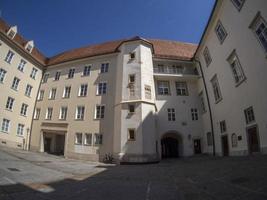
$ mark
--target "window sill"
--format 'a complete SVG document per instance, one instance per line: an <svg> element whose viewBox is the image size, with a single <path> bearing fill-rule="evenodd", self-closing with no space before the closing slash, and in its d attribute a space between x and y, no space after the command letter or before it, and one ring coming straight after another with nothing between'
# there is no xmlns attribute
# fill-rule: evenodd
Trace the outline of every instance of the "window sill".
<svg viewBox="0 0 267 200"><path fill-rule="evenodd" d="M87 74L89 75L81 75L81 77L88 77L92 74Z"/></svg>
<svg viewBox="0 0 267 200"><path fill-rule="evenodd" d="M221 98L217 100L216 99L215 104L217 104L222 101L223 98Z"/></svg>
<svg viewBox="0 0 267 200"><path fill-rule="evenodd" d="M246 81L246 77L240 81L237 83L236 83L235 87L237 87L242 84L242 83Z"/></svg>
<svg viewBox="0 0 267 200"><path fill-rule="evenodd" d="M66 80L75 78L73 77L67 77Z"/></svg>
<svg viewBox="0 0 267 200"><path fill-rule="evenodd" d="M82 98L87 97L87 95L83 96L78 96L76 97Z"/></svg>
<svg viewBox="0 0 267 200"><path fill-rule="evenodd" d="M59 121L66 121L68 119L59 119Z"/></svg>
<svg viewBox="0 0 267 200"><path fill-rule="evenodd" d="M11 86L11 89L17 92L18 92L18 89L12 88Z"/></svg>
<svg viewBox="0 0 267 200"><path fill-rule="evenodd" d="M53 119L46 119L44 120L50 121Z"/></svg>
<svg viewBox="0 0 267 200"><path fill-rule="evenodd" d="M82 146L82 142L81 144L77 143L74 144L77 145Z"/></svg>
<svg viewBox="0 0 267 200"><path fill-rule="evenodd" d="M26 97L31 98L31 96L25 94Z"/></svg>
<svg viewBox="0 0 267 200"><path fill-rule="evenodd" d="M137 140L133 139L128 139L127 141L129 142L133 142Z"/></svg>
<svg viewBox="0 0 267 200"><path fill-rule="evenodd" d="M5 108L6 111L13 112L13 110L11 109Z"/></svg>
<svg viewBox="0 0 267 200"><path fill-rule="evenodd" d="M84 121L84 119L75 119L75 121Z"/></svg>
<svg viewBox="0 0 267 200"><path fill-rule="evenodd" d="M24 135L20 135L16 134L17 137L24 138Z"/></svg>
<svg viewBox="0 0 267 200"><path fill-rule="evenodd" d="M5 131L1 130L2 133L9 134L9 131Z"/></svg>
<svg viewBox="0 0 267 200"><path fill-rule="evenodd" d="M92 144L84 144L84 146L91 147L92 147Z"/></svg>
<svg viewBox="0 0 267 200"><path fill-rule="evenodd" d="M20 114L20 116L25 117L27 117L27 115Z"/></svg>
<svg viewBox="0 0 267 200"><path fill-rule="evenodd" d="M55 100L55 98L50 98L47 100Z"/></svg>

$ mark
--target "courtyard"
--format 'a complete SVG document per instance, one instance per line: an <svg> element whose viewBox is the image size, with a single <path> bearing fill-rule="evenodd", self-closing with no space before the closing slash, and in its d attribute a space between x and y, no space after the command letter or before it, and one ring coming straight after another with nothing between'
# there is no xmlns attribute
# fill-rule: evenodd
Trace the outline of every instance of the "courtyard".
<svg viewBox="0 0 267 200"><path fill-rule="evenodd" d="M160 199L169 200L176 199L197 200L201 199L205 200L214 199L256 200L267 199L267 156L260 155L245 157L214 157L202 155L195 157L180 159L168 159L156 164L130 165L117 165L67 159L52 155L2 148L0 151L0 200L27 199L27 200L34 199L52 199L96 199L94 200L103 199L117 200L121 199L146 200Z"/></svg>

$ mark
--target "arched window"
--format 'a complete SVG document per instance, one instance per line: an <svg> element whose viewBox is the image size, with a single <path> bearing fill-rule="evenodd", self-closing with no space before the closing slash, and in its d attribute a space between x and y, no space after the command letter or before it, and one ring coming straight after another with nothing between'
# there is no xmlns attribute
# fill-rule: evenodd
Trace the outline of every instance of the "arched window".
<svg viewBox="0 0 267 200"><path fill-rule="evenodd" d="M237 147L238 143L238 141L237 136L234 132L231 137L232 143L232 147Z"/></svg>

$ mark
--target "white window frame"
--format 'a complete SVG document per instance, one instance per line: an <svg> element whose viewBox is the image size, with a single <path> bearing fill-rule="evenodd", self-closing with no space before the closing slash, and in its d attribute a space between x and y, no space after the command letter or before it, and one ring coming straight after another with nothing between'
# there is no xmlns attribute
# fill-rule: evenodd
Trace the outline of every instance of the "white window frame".
<svg viewBox="0 0 267 200"><path fill-rule="evenodd" d="M49 100L54 100L56 97L57 88L52 88L49 93Z"/></svg>
<svg viewBox="0 0 267 200"><path fill-rule="evenodd" d="M26 96L31 97L31 93L33 88L31 85L27 84L26 88L25 93Z"/></svg>
<svg viewBox="0 0 267 200"><path fill-rule="evenodd" d="M17 136L23 136L24 134L24 129L25 125L20 123L19 122L17 129Z"/></svg>
<svg viewBox="0 0 267 200"><path fill-rule="evenodd" d="M213 90L215 102L216 103L220 102L222 100L222 96L219 83L218 80L217 75L214 75L212 79L211 78L211 82Z"/></svg>
<svg viewBox="0 0 267 200"><path fill-rule="evenodd" d="M24 71L25 67L25 66L27 63L25 60L21 59L17 69L22 72Z"/></svg>
<svg viewBox="0 0 267 200"><path fill-rule="evenodd" d="M176 90L176 95L179 96L188 96L188 91L187 82L183 81L177 81L175 82Z"/></svg>
<svg viewBox="0 0 267 200"><path fill-rule="evenodd" d="M42 90L39 90L38 96L37 100L40 101L42 101L44 97L44 92L46 91Z"/></svg>
<svg viewBox="0 0 267 200"><path fill-rule="evenodd" d="M8 110L12 111L13 109L15 99L11 97L8 97L7 100L6 107L4 107Z"/></svg>
<svg viewBox="0 0 267 200"><path fill-rule="evenodd" d="M75 120L84 120L85 108L85 106L81 105L76 107Z"/></svg>
<svg viewBox="0 0 267 200"><path fill-rule="evenodd" d="M158 91L158 95L171 95L170 88L170 82L168 81L162 80L158 80L157 83Z"/></svg>
<svg viewBox="0 0 267 200"><path fill-rule="evenodd" d="M215 28L215 32L217 36L217 37L221 44L223 43L227 36L227 32L222 24L220 20L219 19Z"/></svg>
<svg viewBox="0 0 267 200"><path fill-rule="evenodd" d="M59 81L60 80L61 72L62 71L56 71L55 78L54 76L54 81Z"/></svg>
<svg viewBox="0 0 267 200"><path fill-rule="evenodd" d="M91 133L85 133L84 136L84 145L88 146L92 146L93 138L93 134ZM88 142L88 136L90 138Z"/></svg>
<svg viewBox="0 0 267 200"><path fill-rule="evenodd" d="M97 90L96 94L99 95L106 95L107 93L107 82L99 82L97 86Z"/></svg>
<svg viewBox="0 0 267 200"><path fill-rule="evenodd" d="M80 132L76 132L75 135L75 145L82 145L83 139L83 134Z"/></svg>
<svg viewBox="0 0 267 200"><path fill-rule="evenodd" d="M207 68L209 66L212 61L212 59L210 53L210 52L207 46L204 48L203 55Z"/></svg>
<svg viewBox="0 0 267 200"><path fill-rule="evenodd" d="M5 78L5 76L7 72L7 71L1 68L0 69L0 83L3 83Z"/></svg>
<svg viewBox="0 0 267 200"><path fill-rule="evenodd" d="M198 113L198 109L196 108L191 108L191 117L192 121L197 121L199 118Z"/></svg>
<svg viewBox="0 0 267 200"><path fill-rule="evenodd" d="M81 76L90 76L91 74L91 66L93 65L85 65L83 71L83 75Z"/></svg>
<svg viewBox="0 0 267 200"><path fill-rule="evenodd" d="M136 139L136 129L132 128L129 128L128 131L128 141L135 141ZM131 134L133 134L133 138L132 135Z"/></svg>
<svg viewBox="0 0 267 200"><path fill-rule="evenodd" d="M176 121L176 117L175 110L174 108L167 108L168 120L169 121Z"/></svg>
<svg viewBox="0 0 267 200"><path fill-rule="evenodd" d="M246 124L250 124L255 122L255 117L254 110L252 106L249 107L244 110L244 111L246 122Z"/></svg>
<svg viewBox="0 0 267 200"><path fill-rule="evenodd" d="M18 89L19 84L20 80L19 78L15 77L14 77L11 88L12 88L12 89L17 91Z"/></svg>
<svg viewBox="0 0 267 200"><path fill-rule="evenodd" d="M53 115L53 108L52 107L48 107L46 111L46 115L45 119L47 120L51 120Z"/></svg>
<svg viewBox="0 0 267 200"><path fill-rule="evenodd" d="M99 105L96 105L95 108L95 119L104 119L105 111L105 105L103 104Z"/></svg>
<svg viewBox="0 0 267 200"><path fill-rule="evenodd" d="M43 77L42 83L47 83L48 79L50 74L49 73L45 73Z"/></svg>
<svg viewBox="0 0 267 200"><path fill-rule="evenodd" d="M66 98L70 98L71 90L71 86L66 86L64 87L63 96L61 97ZM67 90L67 88L68 88L68 89Z"/></svg>
<svg viewBox="0 0 267 200"><path fill-rule="evenodd" d="M36 74L37 76L38 70L34 67L33 66L30 76L32 79L36 79Z"/></svg>
<svg viewBox="0 0 267 200"><path fill-rule="evenodd" d="M34 119L37 120L40 118L40 110L41 112L40 108L36 108L34 114Z"/></svg>
<svg viewBox="0 0 267 200"><path fill-rule="evenodd" d="M86 97L88 92L88 84L81 84L79 88L79 91L78 96L81 97Z"/></svg>
<svg viewBox="0 0 267 200"><path fill-rule="evenodd" d="M10 64L11 64L13 58L15 54L13 54L15 53L9 50L5 58L5 61Z"/></svg>
<svg viewBox="0 0 267 200"><path fill-rule="evenodd" d="M232 147L234 148L238 146L238 138L236 133L232 133L231 137Z"/></svg>
<svg viewBox="0 0 267 200"><path fill-rule="evenodd" d="M68 74L68 79L70 79L74 78L75 72L75 68L70 68Z"/></svg>
<svg viewBox="0 0 267 200"><path fill-rule="evenodd" d="M22 103L21 110L20 111L20 115L25 116L27 116L28 105L24 103Z"/></svg>
<svg viewBox="0 0 267 200"><path fill-rule="evenodd" d="M11 121L9 119L3 118L1 126L1 131L6 133L10 133L9 132L11 124Z"/></svg>
<svg viewBox="0 0 267 200"><path fill-rule="evenodd" d="M103 144L103 134L97 133L95 133L94 136L94 146L98 146Z"/></svg>
<svg viewBox="0 0 267 200"><path fill-rule="evenodd" d="M62 120L66 120L67 118L68 107L66 106L61 106L59 115L59 119Z"/></svg>
<svg viewBox="0 0 267 200"><path fill-rule="evenodd" d="M101 75L103 73L107 73L109 71L109 67L110 63L108 62L103 62L102 64L101 62L100 71Z"/></svg>

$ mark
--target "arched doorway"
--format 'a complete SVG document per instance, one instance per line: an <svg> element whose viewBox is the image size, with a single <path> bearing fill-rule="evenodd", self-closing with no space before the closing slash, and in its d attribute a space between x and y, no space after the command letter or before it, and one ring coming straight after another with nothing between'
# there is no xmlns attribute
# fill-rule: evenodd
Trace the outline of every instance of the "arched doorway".
<svg viewBox="0 0 267 200"><path fill-rule="evenodd" d="M167 158L178 158L181 154L182 145L181 143L181 139L178 135L177 133L165 133L161 140L161 155L162 159Z"/></svg>

